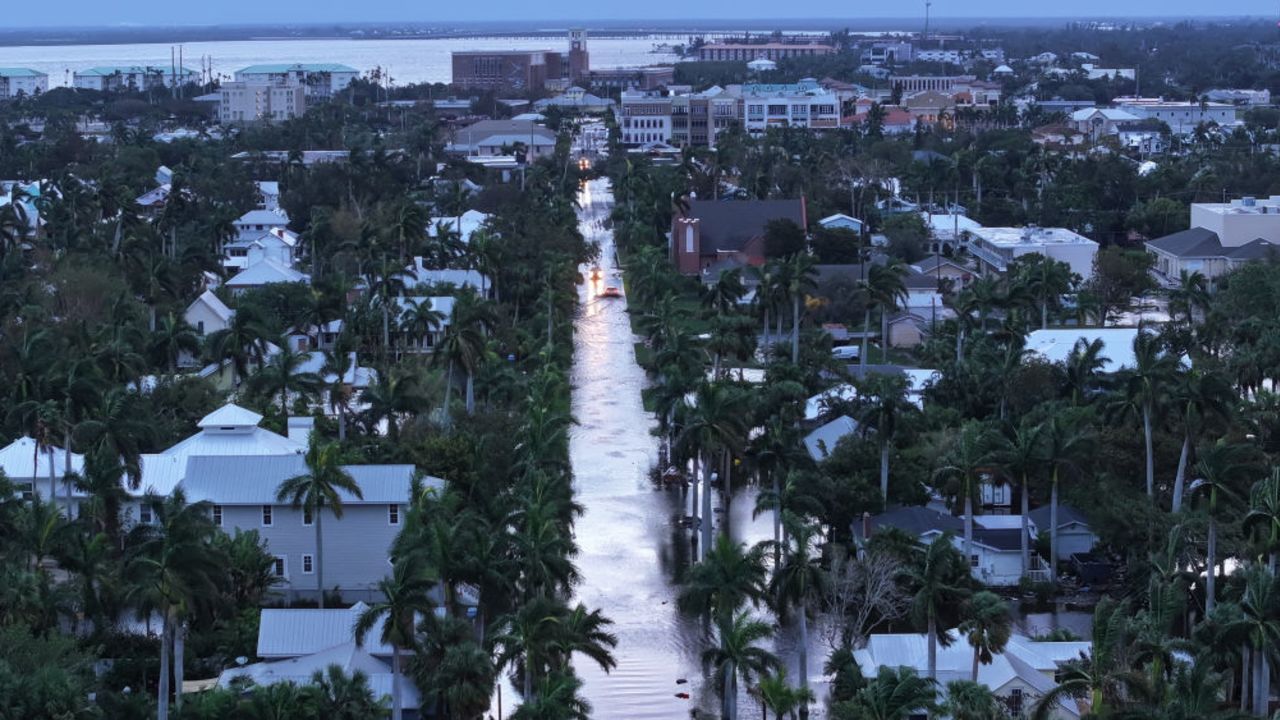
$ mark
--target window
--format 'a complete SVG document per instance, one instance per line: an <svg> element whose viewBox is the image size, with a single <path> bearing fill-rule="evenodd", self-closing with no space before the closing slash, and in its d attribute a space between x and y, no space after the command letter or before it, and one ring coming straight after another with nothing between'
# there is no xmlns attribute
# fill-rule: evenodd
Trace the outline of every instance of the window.
<svg viewBox="0 0 1280 720"><path fill-rule="evenodd" d="M273 524L273 509L271 505L262 505L262 527L271 527Z"/></svg>
<svg viewBox="0 0 1280 720"><path fill-rule="evenodd" d="M390 525L399 525L400 521L400 509L398 505L394 504L388 504L388 521Z"/></svg>
<svg viewBox="0 0 1280 720"><path fill-rule="evenodd" d="M212 520L215 525L219 527L223 526L223 509L221 505L214 505L212 508Z"/></svg>
<svg viewBox="0 0 1280 720"><path fill-rule="evenodd" d="M275 577L282 578L287 578L287 559L283 556L274 556L273 573Z"/></svg>
<svg viewBox="0 0 1280 720"><path fill-rule="evenodd" d="M302 524L309 527L313 525L313 518L311 510L308 508L304 508L302 515Z"/></svg>
<svg viewBox="0 0 1280 720"><path fill-rule="evenodd" d="M1023 693L1021 688L1013 688L1010 692L1008 705L1011 712L1016 715L1022 712L1023 704Z"/></svg>
<svg viewBox="0 0 1280 720"><path fill-rule="evenodd" d="M199 335L203 336L205 333L205 324L203 320L197 322L197 330Z"/></svg>
<svg viewBox="0 0 1280 720"><path fill-rule="evenodd" d="M143 524L151 524L153 520L152 510L150 506L145 504L139 507L139 522Z"/></svg>
<svg viewBox="0 0 1280 720"><path fill-rule="evenodd" d="M308 575L313 574L314 570L313 561L313 556L310 554L304 554L302 557L302 573Z"/></svg>
<svg viewBox="0 0 1280 720"><path fill-rule="evenodd" d="M971 555L970 560L970 564L973 568L979 567L979 555Z"/></svg>

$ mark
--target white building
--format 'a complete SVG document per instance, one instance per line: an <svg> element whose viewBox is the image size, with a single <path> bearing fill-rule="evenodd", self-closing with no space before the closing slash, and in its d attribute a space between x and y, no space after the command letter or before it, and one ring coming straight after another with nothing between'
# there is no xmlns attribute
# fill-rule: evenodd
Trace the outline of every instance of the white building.
<svg viewBox="0 0 1280 720"><path fill-rule="evenodd" d="M297 85L286 85L255 82L233 82L223 84L220 90L219 121L224 124L236 124L266 122L279 122L303 116L306 109L306 95L304 87Z"/></svg>
<svg viewBox="0 0 1280 720"><path fill-rule="evenodd" d="M1158 120L1168 125L1174 134L1190 134L1201 124L1214 123L1220 126L1230 126L1236 123L1236 107L1230 104L1214 102L1168 101L1161 98L1142 98L1127 97L1114 100L1117 107L1140 118Z"/></svg>
<svg viewBox="0 0 1280 720"><path fill-rule="evenodd" d="M48 91L48 79L47 74L27 68L0 68L0 100L39 94Z"/></svg>
<svg viewBox="0 0 1280 720"><path fill-rule="evenodd" d="M246 261L246 268L226 282L226 286L233 295L239 295L249 290L262 287L269 284L294 283L309 284L310 278L305 274L300 272L272 257L266 257L264 248L255 243L250 246Z"/></svg>
<svg viewBox="0 0 1280 720"><path fill-rule="evenodd" d="M978 261L979 270L984 273L1005 273L1013 260L1026 255L1035 254L1066 263L1074 273L1086 280L1092 276L1094 262L1098 249L1097 243L1065 228L1041 228L1033 227L981 227L970 231L969 251Z"/></svg>
<svg viewBox="0 0 1280 720"><path fill-rule="evenodd" d="M1210 101L1250 106L1263 106L1271 104L1271 92L1267 89L1213 89L1204 94Z"/></svg>
<svg viewBox="0 0 1280 720"><path fill-rule="evenodd" d="M933 213L923 212L922 217L929 230L932 244L937 246L936 251L944 252L949 248L952 252L968 248L970 238L973 232L982 227L980 223L959 212L943 213Z"/></svg>
<svg viewBox="0 0 1280 720"><path fill-rule="evenodd" d="M1070 118L1071 125L1078 131L1087 135L1094 143L1105 136L1117 134L1122 123L1129 123L1138 121L1142 118L1123 109L1090 107L1077 110L1071 113Z"/></svg>
<svg viewBox="0 0 1280 720"><path fill-rule="evenodd" d="M73 86L78 89L105 91L127 90L142 91L160 88L171 88L197 81L198 72L185 68L175 69L169 66L98 66L73 73Z"/></svg>
<svg viewBox="0 0 1280 720"><path fill-rule="evenodd" d="M253 239L263 233L278 229L283 229L287 227L289 219L283 210L278 208L273 210L260 209L249 211L232 223L241 239Z"/></svg>
<svg viewBox="0 0 1280 720"><path fill-rule="evenodd" d="M426 229L428 237L436 238L442 228L446 233L456 233L461 243L469 246L473 234L483 228L489 219L491 215L475 210L467 210L460 216L444 216L431 218Z"/></svg>
<svg viewBox="0 0 1280 720"><path fill-rule="evenodd" d="M1038 701L1056 687L1055 675L1063 664L1091 653L1091 642L1037 642L1023 635L1014 635L1006 645L1004 652L994 655L992 663L978 665L978 682L987 687L1008 707L1014 717L1023 717L1029 714ZM928 639L922 634L872 634L865 648L855 651L854 657L866 678L874 678L881 667L909 667L923 677L928 673ZM946 685L953 680L971 680L974 649L961 639L945 647L938 643L936 660L939 700L944 699ZM1048 713L1051 720L1075 720L1087 712L1087 705L1066 696Z"/></svg>
<svg viewBox="0 0 1280 720"><path fill-rule="evenodd" d="M1132 68L1102 68L1090 63L1083 63L1080 68L1085 72L1086 79L1090 80L1107 79L1111 80L1122 79L1134 80L1136 77L1136 69Z"/></svg>
<svg viewBox="0 0 1280 720"><path fill-rule="evenodd" d="M672 99L655 91L626 90L621 93L619 111L619 125L622 143L630 146L658 143L669 144L672 140Z"/></svg>
<svg viewBox="0 0 1280 720"><path fill-rule="evenodd" d="M922 62L935 62L955 64L960 64L965 60L964 55L960 50L950 49L921 49L914 52L914 60Z"/></svg>
<svg viewBox="0 0 1280 720"><path fill-rule="evenodd" d="M299 63L295 64L266 64L249 66L234 73L236 81L245 83L299 87L304 88L306 96L317 99L327 98L346 89L359 75L359 71L346 65L330 63Z"/></svg>
<svg viewBox="0 0 1280 720"><path fill-rule="evenodd" d="M254 184L257 190L259 197L259 204L258 209L270 211L280 211L280 189L279 182L275 181L255 181Z"/></svg>
<svg viewBox="0 0 1280 720"><path fill-rule="evenodd" d="M1191 204L1190 227L1208 230L1216 234L1223 247L1239 247L1260 238L1275 244L1280 242L1280 195L1264 198L1245 197L1225 203L1195 203Z"/></svg>
<svg viewBox="0 0 1280 720"><path fill-rule="evenodd" d="M743 127L750 133L759 134L771 127L792 127L814 129L832 129L840 127L842 99L837 93L823 88L813 78L806 78L794 84L753 84L741 86Z"/></svg>

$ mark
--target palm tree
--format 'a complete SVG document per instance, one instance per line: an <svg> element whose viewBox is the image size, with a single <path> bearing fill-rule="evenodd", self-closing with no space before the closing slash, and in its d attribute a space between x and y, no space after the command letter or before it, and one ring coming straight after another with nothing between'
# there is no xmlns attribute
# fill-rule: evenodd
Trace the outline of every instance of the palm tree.
<svg viewBox="0 0 1280 720"><path fill-rule="evenodd" d="M965 605L965 618L959 626L959 632L965 635L973 651L971 681L978 683L979 664L992 664L994 656L1002 653L1011 636L1012 622L1009 607L1003 598L989 591L982 591L973 595Z"/></svg>
<svg viewBox="0 0 1280 720"><path fill-rule="evenodd" d="M927 676L932 682L937 680L937 647L939 643L949 646L953 639L948 631L939 632L938 621L944 610L964 600L970 594L965 585L969 579L969 561L955 550L950 533L943 533L922 549L921 556L917 562L905 570L906 579L913 588L911 611L913 622L926 628L926 637L928 644Z"/></svg>
<svg viewBox="0 0 1280 720"><path fill-rule="evenodd" d="M939 710L952 720L1002 720L1010 716L1008 711L990 688L975 681L956 680L946 684L946 698Z"/></svg>
<svg viewBox="0 0 1280 720"><path fill-rule="evenodd" d="M1027 261L1024 255L1019 281L1027 287L1030 295L1039 303L1041 318L1041 329L1047 328L1049 305L1058 304L1061 298L1068 293L1071 287L1072 277L1070 266L1065 263L1041 256L1033 262Z"/></svg>
<svg viewBox="0 0 1280 720"><path fill-rule="evenodd" d="M933 678L921 678L914 669L909 667L880 667L877 676L858 692L854 699L848 702L851 712L850 716L867 720L907 720L922 711L928 713L936 708L937 684Z"/></svg>
<svg viewBox="0 0 1280 720"><path fill-rule="evenodd" d="M704 556L702 560L691 567L683 581L677 604L682 612L697 614L705 618L719 620L730 617L748 602L758 604L766 595L766 573L763 547L759 545L750 547L734 542L725 533L718 536L713 546Z"/></svg>
<svg viewBox="0 0 1280 720"><path fill-rule="evenodd" d="M1181 270L1177 284L1167 292L1171 319L1176 321L1178 312L1183 313L1187 327L1194 326L1196 312L1208 310L1209 302L1208 281L1204 275L1198 271L1189 272Z"/></svg>
<svg viewBox="0 0 1280 720"><path fill-rule="evenodd" d="M1253 651L1253 710L1256 715L1264 715L1268 712L1269 688L1269 667L1274 667L1280 659L1280 580L1265 567L1255 564L1246 568L1244 593L1239 602L1241 618L1235 622L1233 629L1247 638L1247 644Z"/></svg>
<svg viewBox="0 0 1280 720"><path fill-rule="evenodd" d="M181 707L185 626L185 619L194 614L197 606L216 596L224 562L209 541L217 531L210 518L208 503L188 504L180 487L164 500L149 494L144 500L151 508L155 521L150 524L139 524L132 530L127 544L131 549L126 561L125 573L131 580L128 598L140 612L156 611L161 615L162 621L158 718L167 720L169 709L171 658L176 707Z"/></svg>
<svg viewBox="0 0 1280 720"><path fill-rule="evenodd" d="M178 358L185 352L194 356L200 349L200 337L184 319L175 315L171 312L160 318L158 325L151 335L150 352L152 359L165 364L171 374L176 372Z"/></svg>
<svg viewBox="0 0 1280 720"><path fill-rule="evenodd" d="M337 444L325 443L313 433L306 456L307 472L283 481L277 490L276 497L279 502L289 501L295 510L302 510L304 517L310 517L314 526L317 587L320 608L325 608L324 564L322 522L327 507L337 521L343 517L343 492L358 499L364 499L362 490L342 464L341 447Z"/></svg>
<svg viewBox="0 0 1280 720"><path fill-rule="evenodd" d="M248 379L248 390L260 397L279 397L281 416L288 416L288 398L291 393L301 397L313 397L318 394L324 383L323 378L316 372L304 369L311 364L311 353L296 350L283 338L278 351Z"/></svg>
<svg viewBox="0 0 1280 720"><path fill-rule="evenodd" d="M745 415L746 396L725 383L704 383L697 389L695 405L685 412L683 426L677 438L677 449L694 459L694 480L696 484L700 469L703 484L701 531L703 552L707 552L712 543L711 482L711 457L713 453L731 453L741 450L746 438Z"/></svg>
<svg viewBox="0 0 1280 720"><path fill-rule="evenodd" d="M1199 459L1195 467L1196 478L1188 488L1191 498L1204 497L1208 522L1208 529L1206 553L1206 615L1212 613L1216 598L1215 588L1218 529L1218 518L1224 504L1237 502L1239 497L1234 489L1252 469L1246 458L1247 448L1221 441L1199 451Z"/></svg>
<svg viewBox="0 0 1280 720"><path fill-rule="evenodd" d="M456 299L449 324L439 346L436 350L436 357L447 360L448 372L446 376L445 417L449 419L449 400L455 366L461 366L466 375L465 394L467 415L474 414L475 407L474 392L474 376L488 353L486 335L496 321L489 304L472 293L463 293Z"/></svg>
<svg viewBox="0 0 1280 720"><path fill-rule="evenodd" d="M904 281L908 271L902 263L895 261L885 265L871 265L862 286L867 296L867 306L864 317L863 337L859 363L865 368L867 361L871 313L873 307L879 308L882 320L881 345L882 355L887 352L888 342L888 320L893 311L908 297Z"/></svg>
<svg viewBox="0 0 1280 720"><path fill-rule="evenodd" d="M816 287L814 277L816 273L815 262L812 256L801 252L792 255L784 260L784 274L787 280L787 291L792 303L792 364L799 364L801 307L806 293Z"/></svg>
<svg viewBox="0 0 1280 720"><path fill-rule="evenodd" d="M1127 603L1103 597L1094 610L1093 642L1090 654L1061 667L1057 676L1058 685L1040 698L1033 709L1031 716L1032 720L1047 720L1057 716L1059 703L1065 698L1088 696L1090 714L1094 717L1109 717L1110 706L1123 698L1145 690L1141 676L1133 671L1129 663L1133 643L1131 610Z"/></svg>
<svg viewBox="0 0 1280 720"><path fill-rule="evenodd" d="M756 687L763 709L763 720L768 720L768 710L772 710L775 715L775 720L783 720L784 715L790 716L801 702L808 702L808 698L801 698L802 693L790 686L787 680L785 668L779 668L775 673L766 675L759 680Z"/></svg>
<svg viewBox="0 0 1280 720"><path fill-rule="evenodd" d="M379 423L385 421L387 426L387 436L393 443L399 440L400 419L407 416L413 416L426 408L429 402L422 387L421 376L412 368L401 365L393 368L390 372L379 375L374 383L360 392L361 401L368 406L363 414L370 431L374 430Z"/></svg>
<svg viewBox="0 0 1280 720"><path fill-rule="evenodd" d="M717 315L726 315L736 313L738 305L747 292L743 282L741 269L736 268L727 270L722 270L716 281L702 290L701 297L702 305Z"/></svg>
<svg viewBox="0 0 1280 720"><path fill-rule="evenodd" d="M1243 521L1243 529L1260 540L1261 545L1268 558L1268 567L1274 575L1277 571L1277 558L1280 553L1280 468L1274 468L1270 476L1255 483L1250 492L1250 509Z"/></svg>
<svg viewBox="0 0 1280 720"><path fill-rule="evenodd" d="M103 397L97 407L90 410L89 417L77 426L75 432L76 445L87 453L102 452L116 459L126 472L131 489L137 489L140 484L142 449L152 438L154 429L143 420L139 405L139 396L122 388L114 388Z"/></svg>
<svg viewBox="0 0 1280 720"><path fill-rule="evenodd" d="M1160 341L1152 334L1140 331L1134 338L1133 347L1135 360L1132 368L1127 368L1118 375L1119 389L1109 409L1120 414L1135 413L1142 419L1146 460L1146 487L1148 498L1154 500L1154 473L1153 422L1158 403L1165 396L1177 370L1177 361L1172 355L1164 352Z"/></svg>
<svg viewBox="0 0 1280 720"><path fill-rule="evenodd" d="M383 717L386 710L374 697L367 674L363 671L356 669L348 676L341 667L335 664L322 671L317 669L312 675L311 682L320 697L319 702L321 714L328 720L364 720Z"/></svg>
<svg viewBox="0 0 1280 720"><path fill-rule="evenodd" d="M1216 418L1225 418L1235 406L1236 398L1232 390L1219 374L1193 368L1182 375L1174 393L1175 402L1180 411L1184 429L1183 443L1173 489L1172 512L1181 512L1186 471L1189 465L1189 457L1197 436L1206 421Z"/></svg>
<svg viewBox="0 0 1280 720"><path fill-rule="evenodd" d="M210 360L216 362L229 361L232 371L232 385L238 385L241 379L248 374L249 365L254 362L260 362L265 354L266 339L270 334L265 324L246 309L239 309L226 328L211 333L206 340L206 352Z"/></svg>
<svg viewBox="0 0 1280 720"><path fill-rule="evenodd" d="M523 682L522 694L525 704L533 703L536 699L535 690L536 676L543 672L554 649L560 615L560 605L554 600L544 597L535 597L519 606L513 614L500 618L497 622L498 630L493 641L499 650L497 663L500 668L519 660Z"/></svg>
<svg viewBox="0 0 1280 720"><path fill-rule="evenodd" d="M991 449L993 435L989 427L980 421L972 420L966 422L952 439L945 463L934 471L935 478L949 478L947 494L952 498L963 500L965 521L964 532L964 552L966 560L972 557L972 552L975 498L980 500L984 475L989 471L993 457Z"/></svg>
<svg viewBox="0 0 1280 720"><path fill-rule="evenodd" d="M880 488L883 507L888 508L889 462L890 448L901 418L916 408L906 400L907 382L905 377L893 375L873 375L864 382L859 395L861 401L857 418L861 428L875 428L880 452Z"/></svg>
<svg viewBox="0 0 1280 720"><path fill-rule="evenodd" d="M401 670L401 649L412 649L415 645L414 627L417 617L433 613L435 607L427 595L434 583L429 572L413 554L396 559L391 577L379 580L378 589L382 599L371 605L359 615L353 629L354 641L362 647L368 633L380 623L380 641L392 647L392 720L402 720Z"/></svg>
<svg viewBox="0 0 1280 720"><path fill-rule="evenodd" d="M828 584L828 576L814 548L821 535L817 523L806 522L801 516L789 515L783 520L787 527L788 540L785 545L780 563L775 568L769 590L777 605L780 614L787 614L793 610L798 624L800 639L798 650L798 670L799 688L802 693L809 693L808 672L808 616L809 602L819 595ZM800 716L808 716L807 705L801 705Z"/></svg>
<svg viewBox="0 0 1280 720"><path fill-rule="evenodd" d="M773 634L769 624L753 619L746 611L727 617L721 617L717 623L718 646L703 652L704 665L714 668L721 693L722 716L728 720L737 720L738 680L748 685L758 676L779 667L780 663L774 655L755 644Z"/></svg>
<svg viewBox="0 0 1280 720"><path fill-rule="evenodd" d="M1018 426L1007 426L1005 432L995 436L995 446L992 459L1002 467L1006 477L1020 482L1021 547L1022 573L1024 577L1030 572L1029 525L1029 500L1030 492L1029 479L1043 464L1043 426L1033 423L1025 416Z"/></svg>
<svg viewBox="0 0 1280 720"><path fill-rule="evenodd" d="M1089 433L1079 428L1075 420L1056 415L1046 422L1044 433L1044 460L1050 469L1050 556L1050 581L1057 583L1058 545L1059 524L1058 519L1059 491L1061 475L1064 470L1074 470L1077 466L1077 459L1089 451Z"/></svg>
<svg viewBox="0 0 1280 720"><path fill-rule="evenodd" d="M1100 337L1088 342L1085 338L1079 338L1065 362L1068 395L1072 405L1077 407L1089 403L1098 387L1098 377L1110 359L1102 354L1106 346Z"/></svg>
<svg viewBox="0 0 1280 720"><path fill-rule="evenodd" d="M428 337L431 333L439 329L444 319L444 315L438 311L433 309L430 298L415 298L401 314L398 329L404 339L420 339Z"/></svg>
<svg viewBox="0 0 1280 720"><path fill-rule="evenodd" d="M414 275L397 263L383 256L380 262L367 273L365 279L370 299L380 311L382 319L382 345L384 353L389 347L392 307L406 292Z"/></svg>

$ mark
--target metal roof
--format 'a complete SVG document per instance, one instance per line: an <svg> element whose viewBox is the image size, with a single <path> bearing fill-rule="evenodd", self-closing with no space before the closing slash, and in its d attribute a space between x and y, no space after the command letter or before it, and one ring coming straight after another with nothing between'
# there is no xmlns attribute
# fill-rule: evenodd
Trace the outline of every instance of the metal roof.
<svg viewBox="0 0 1280 720"><path fill-rule="evenodd" d="M132 65L130 66L97 66L75 72L74 76L110 76L118 73L122 75L143 74L161 74L165 76L170 76L174 74L170 67L156 66L144 66ZM178 73L182 75L195 75L195 71L188 68L179 68Z"/></svg>
<svg viewBox="0 0 1280 720"><path fill-rule="evenodd" d="M47 478L49 474L49 460L52 459L55 477L61 478L65 469L66 455L63 448L48 446L38 451L35 440L27 436L22 436L0 450L0 468L10 480ZM71 471L77 473L83 473L84 456L71 452Z"/></svg>
<svg viewBox="0 0 1280 720"><path fill-rule="evenodd" d="M201 419L197 426L201 428L222 427L232 426L239 427L256 427L264 419L262 415L232 403L229 403L210 413Z"/></svg>
<svg viewBox="0 0 1280 720"><path fill-rule="evenodd" d="M832 453L841 439L856 432L858 428L858 422L847 416L840 416L807 434L804 439L804 443L811 457L816 461L824 460Z"/></svg>
<svg viewBox="0 0 1280 720"><path fill-rule="evenodd" d="M276 493L281 483L308 472L304 455L254 456L190 456L182 485L192 503L203 500L222 505L256 505L277 503ZM349 505L372 504L402 504L411 501L411 483L417 469L411 465L349 465L344 468L360 488L363 496L359 498L345 491L339 493L343 503ZM427 485L443 489L444 481L437 478L427 478Z"/></svg>
<svg viewBox="0 0 1280 720"><path fill-rule="evenodd" d="M247 212L236 220L234 224L257 225L265 225L286 226L289 220L286 214L280 210L255 209Z"/></svg>
<svg viewBox="0 0 1280 720"><path fill-rule="evenodd" d="M353 607L342 609L281 609L265 608L261 611L257 649L257 656L267 659L292 658L315 654L352 641L354 626L359 616L368 606L358 601ZM392 655L392 648L378 639L379 633L374 629L365 636L363 645L368 654L386 656Z"/></svg>
<svg viewBox="0 0 1280 720"><path fill-rule="evenodd" d="M324 72L333 73L358 73L359 71L349 66L335 63L278 63L276 64L261 64L249 66L237 71L237 74L277 74L295 72L301 72L320 73Z"/></svg>
<svg viewBox="0 0 1280 720"><path fill-rule="evenodd" d="M226 282L228 287L248 287L264 285L274 283L292 283L307 282L308 278L305 274L284 265L272 258L266 258L261 261L245 269Z"/></svg>
<svg viewBox="0 0 1280 720"><path fill-rule="evenodd" d="M28 68L0 68L0 77L47 77L47 74L39 71Z"/></svg>

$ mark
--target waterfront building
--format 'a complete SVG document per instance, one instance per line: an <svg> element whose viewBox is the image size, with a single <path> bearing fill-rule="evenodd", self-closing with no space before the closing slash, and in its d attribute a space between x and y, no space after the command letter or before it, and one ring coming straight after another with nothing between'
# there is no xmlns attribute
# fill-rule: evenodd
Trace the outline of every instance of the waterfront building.
<svg viewBox="0 0 1280 720"><path fill-rule="evenodd" d="M306 104L306 88L301 85L279 84L260 82L231 82L222 85L219 92L218 118L222 124L238 124L282 121L299 117L305 114Z"/></svg>
<svg viewBox="0 0 1280 720"><path fill-rule="evenodd" d="M159 88L170 88L194 82L198 79L198 73L188 68L174 68L166 66L100 66L77 71L73 75L73 86L78 89L94 90L107 92L124 90L143 91Z"/></svg>
<svg viewBox="0 0 1280 720"><path fill-rule="evenodd" d="M767 43L721 43L705 45L698 49L700 61L724 61L747 62L760 58L777 61L784 58L803 57L811 57L835 53L835 48L827 45L804 43L785 43L771 42Z"/></svg>
<svg viewBox="0 0 1280 720"><path fill-rule="evenodd" d="M330 63L297 63L293 64L263 64L246 67L235 73L235 81L257 85L292 87L303 87L307 97L315 99L328 98L345 89L359 77L359 71L346 65Z"/></svg>
<svg viewBox="0 0 1280 720"><path fill-rule="evenodd" d="M39 94L48 91L48 78L47 74L27 68L0 68L0 100Z"/></svg>

